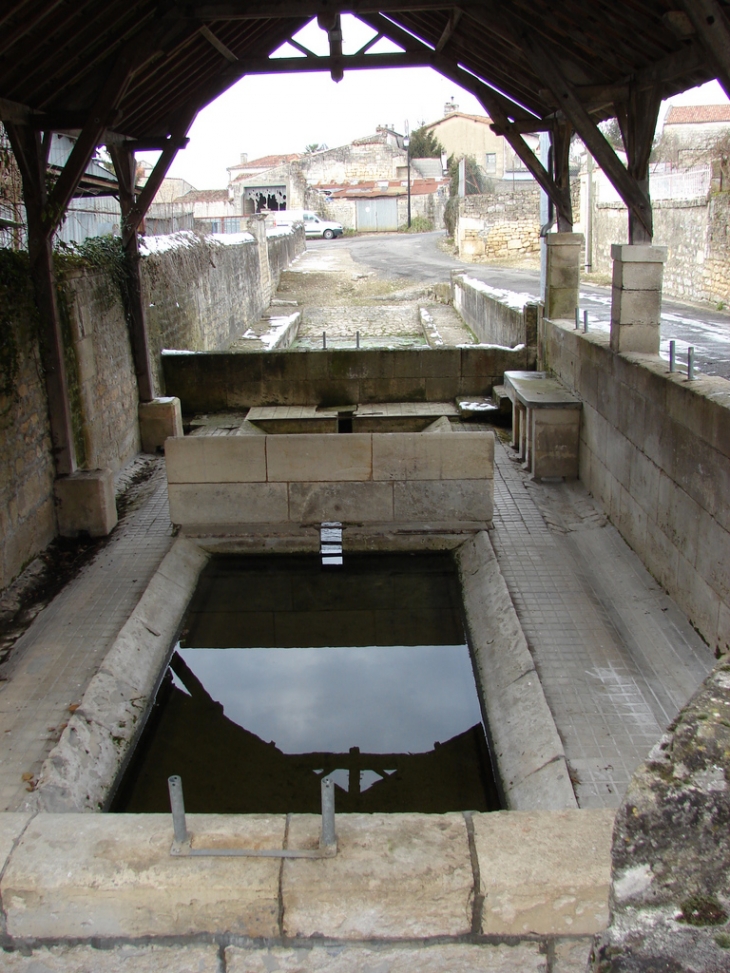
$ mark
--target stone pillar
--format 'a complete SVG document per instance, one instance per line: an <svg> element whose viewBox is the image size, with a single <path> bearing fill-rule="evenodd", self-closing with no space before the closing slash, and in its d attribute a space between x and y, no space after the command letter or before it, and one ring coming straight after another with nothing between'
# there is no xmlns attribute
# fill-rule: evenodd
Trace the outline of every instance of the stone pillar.
<svg viewBox="0 0 730 973"><path fill-rule="evenodd" d="M108 468L88 471L78 471L68 476L58 478L54 484L57 517L59 534L66 537L75 537L81 534L87 534L93 537L108 535L117 524L117 513L115 500L113 474Z"/></svg>
<svg viewBox="0 0 730 973"><path fill-rule="evenodd" d="M138 414L142 452L153 453L163 446L168 437L183 437L183 431L180 399L176 397L158 397L148 402L139 403Z"/></svg>
<svg viewBox="0 0 730 973"><path fill-rule="evenodd" d="M547 259L546 264L545 317L552 320L567 319L574 320L575 311L579 301L580 266L584 250L584 234L561 232L548 234L545 238Z"/></svg>
<svg viewBox="0 0 730 973"><path fill-rule="evenodd" d="M273 295L272 290L272 283L268 251L268 246L266 232L266 218L264 214L255 214L248 217L246 221L247 229L257 240L259 250L260 266L260 278L264 308L269 306Z"/></svg>
<svg viewBox="0 0 730 973"><path fill-rule="evenodd" d="M614 244L611 248L613 266L610 348L615 352L631 352L658 355L660 346L660 325L663 267L667 254L667 248L651 245L632 245Z"/></svg>

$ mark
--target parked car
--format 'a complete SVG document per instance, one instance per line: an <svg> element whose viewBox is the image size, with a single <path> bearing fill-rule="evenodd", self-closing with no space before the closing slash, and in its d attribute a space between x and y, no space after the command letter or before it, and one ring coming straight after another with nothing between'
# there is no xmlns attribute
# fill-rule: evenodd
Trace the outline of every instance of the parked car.
<svg viewBox="0 0 730 973"><path fill-rule="evenodd" d="M340 223L324 220L313 211L301 210L281 210L269 213L267 217L267 224L274 226L288 226L296 222L303 222L305 229L305 237L332 239L342 235L344 231Z"/></svg>

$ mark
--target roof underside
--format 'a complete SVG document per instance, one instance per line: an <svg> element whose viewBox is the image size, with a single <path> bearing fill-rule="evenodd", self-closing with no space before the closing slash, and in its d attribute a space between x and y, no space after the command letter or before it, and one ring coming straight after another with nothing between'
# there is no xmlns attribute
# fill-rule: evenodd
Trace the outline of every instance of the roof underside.
<svg viewBox="0 0 730 973"><path fill-rule="evenodd" d="M429 63L466 87L484 83L509 97L500 101L510 118L522 123L551 118L558 107L532 66L531 44L538 43L577 91L595 122L615 114L615 105L630 82L652 82L664 98L715 76L678 1L667 0L464 0L456 7L433 0L352 0L348 4L330 0L240 0L206 5L145 0L20 0L6 4L0 16L0 95L3 118L20 121L33 112L37 128L80 129L120 57L138 57L140 64L120 102L111 128L117 135L142 142L169 136L177 116L201 108L248 73L263 73L270 54L315 16L351 11L406 49L400 62L391 54L387 63ZM304 58L290 70L312 70L325 65L325 60ZM361 54L360 61L370 57L375 65L378 55ZM271 69L284 69L273 60Z"/></svg>

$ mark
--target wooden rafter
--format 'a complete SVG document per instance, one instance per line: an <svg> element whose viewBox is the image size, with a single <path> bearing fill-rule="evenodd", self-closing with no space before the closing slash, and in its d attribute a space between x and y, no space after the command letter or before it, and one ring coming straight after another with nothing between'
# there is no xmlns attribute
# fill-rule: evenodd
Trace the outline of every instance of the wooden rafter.
<svg viewBox="0 0 730 973"><path fill-rule="evenodd" d="M717 0L681 0L688 16L701 40L714 62L718 73L718 78L727 96L730 97L730 25L726 16Z"/></svg>

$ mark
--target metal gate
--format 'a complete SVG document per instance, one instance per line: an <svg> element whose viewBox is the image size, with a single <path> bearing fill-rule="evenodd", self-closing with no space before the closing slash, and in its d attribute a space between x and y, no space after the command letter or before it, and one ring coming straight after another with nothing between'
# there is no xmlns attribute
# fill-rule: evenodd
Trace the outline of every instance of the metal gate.
<svg viewBox="0 0 730 973"><path fill-rule="evenodd" d="M397 198L391 197L382 197L370 199L357 199L357 229L361 231L389 231L398 229L397 208Z"/></svg>

